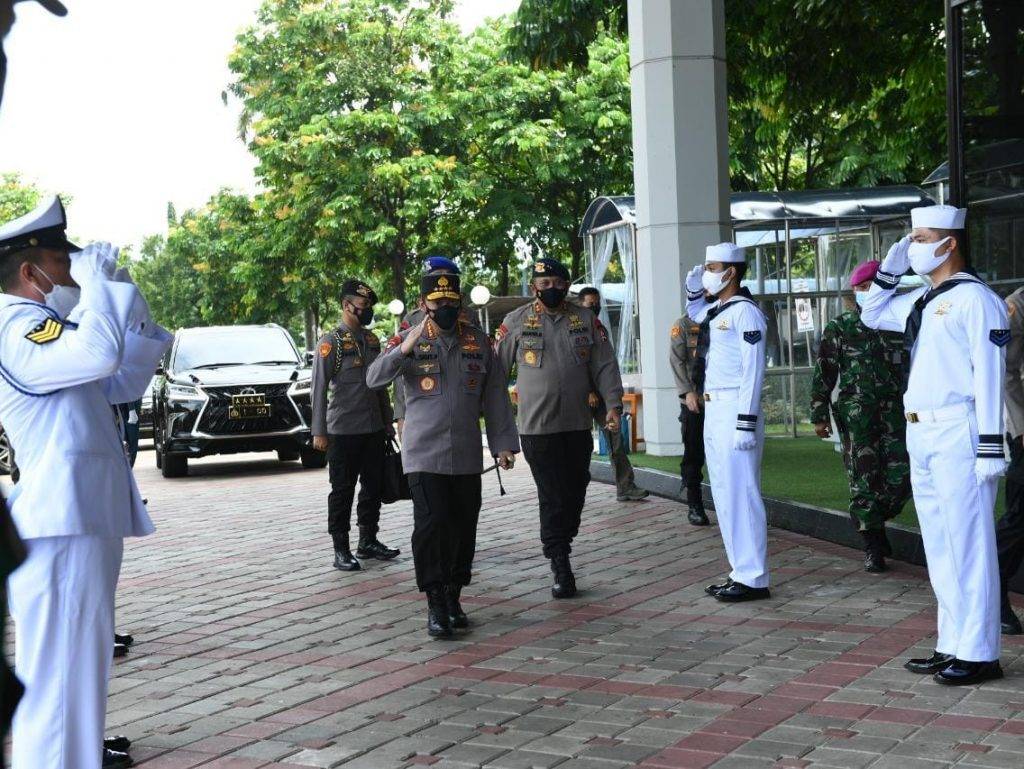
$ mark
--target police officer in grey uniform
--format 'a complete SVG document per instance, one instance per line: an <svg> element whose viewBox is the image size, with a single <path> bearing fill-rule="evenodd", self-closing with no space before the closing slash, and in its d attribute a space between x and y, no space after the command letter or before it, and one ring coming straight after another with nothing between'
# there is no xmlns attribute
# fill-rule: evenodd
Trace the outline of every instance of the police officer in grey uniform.
<svg viewBox="0 0 1024 769"><path fill-rule="evenodd" d="M461 271L454 261L445 257L436 255L427 258L424 264L425 275L437 274L460 275ZM400 376L394 383L394 418L397 424L398 434L401 438L404 425L405 413L405 394L403 381ZM426 316L421 308L417 306L404 317L399 327L399 331L405 331L421 323ZM481 326L476 312L462 305L460 309L459 320L465 325Z"/></svg>
<svg viewBox="0 0 1024 769"><path fill-rule="evenodd" d="M507 315L496 336L496 350L506 371L516 365L519 408L519 427L525 455L538 488L541 538L544 556L550 559L554 580L551 594L556 598L571 598L577 591L569 557L572 542L578 531L590 476L589 466L593 448L589 396L593 391L603 400L607 413L607 429L619 430L623 390L617 360L604 328L593 311L565 303L569 284L569 271L557 260L545 258L534 263L533 288L537 300Z"/></svg>
<svg viewBox="0 0 1024 769"><path fill-rule="evenodd" d="M362 566L351 553L349 540L351 511L357 479L360 483L357 513L360 534L357 554L359 558L389 560L399 555L399 550L387 547L378 540L385 444L388 437L393 436L392 411L386 387L371 390L366 381L367 368L381 353L381 341L367 326L372 323L377 296L367 284L358 280L349 280L342 287L342 320L338 327L320 339L312 379L312 431L314 448L328 452L331 491L328 497L328 530L332 538L335 552L334 567L343 571L358 571Z"/></svg>
<svg viewBox="0 0 1024 769"><path fill-rule="evenodd" d="M470 583L481 500L482 446L479 418L484 417L490 453L501 468L510 470L520 446L506 385L507 376L482 330L459 321L461 299L457 274L432 273L422 277L420 305L426 316L415 327L401 332L390 340L386 350L367 370L367 384L378 389L401 377L407 394L406 423L403 435L403 467L407 474L414 508L413 554L418 588L428 596L427 630L432 637L451 637L453 628L466 628L470 623L460 604L462 588Z"/></svg>
<svg viewBox="0 0 1024 769"><path fill-rule="evenodd" d="M685 493L688 509L688 520L694 526L705 526L710 524L704 508L702 495L703 467L705 463L704 436L704 415L702 394L694 379L692 370L695 358L690 344L692 323L685 314L670 328L670 363L680 401L680 420L684 454L680 466L682 482L681 496Z"/></svg>

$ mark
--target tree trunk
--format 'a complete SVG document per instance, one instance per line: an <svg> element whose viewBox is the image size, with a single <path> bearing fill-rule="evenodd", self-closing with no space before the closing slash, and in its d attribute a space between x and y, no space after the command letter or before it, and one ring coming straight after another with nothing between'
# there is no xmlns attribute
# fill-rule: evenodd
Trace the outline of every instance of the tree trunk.
<svg viewBox="0 0 1024 769"><path fill-rule="evenodd" d="M509 296L510 271L509 266L510 257L506 254L500 257L500 268L498 292L499 296Z"/></svg>
<svg viewBox="0 0 1024 769"><path fill-rule="evenodd" d="M405 280L406 254L402 252L396 252L389 255L389 259L392 269L392 292L395 298L399 299L406 303L405 290Z"/></svg>
<svg viewBox="0 0 1024 769"><path fill-rule="evenodd" d="M318 332L314 308L308 305L304 311L304 324L305 348L308 352L314 349L318 338Z"/></svg>
<svg viewBox="0 0 1024 769"><path fill-rule="evenodd" d="M581 265L583 253L583 240L579 236L576 231L571 231L569 235L569 241L571 256L570 283L578 280L581 276Z"/></svg>

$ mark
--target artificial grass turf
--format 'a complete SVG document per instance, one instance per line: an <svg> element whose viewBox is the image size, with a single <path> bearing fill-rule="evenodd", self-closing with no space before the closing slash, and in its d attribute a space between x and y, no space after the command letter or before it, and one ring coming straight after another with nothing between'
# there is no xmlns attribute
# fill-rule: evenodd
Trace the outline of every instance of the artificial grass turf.
<svg viewBox="0 0 1024 769"><path fill-rule="evenodd" d="M768 438L765 445L762 466L762 493L766 497L796 502L846 512L849 502L849 488L841 455L834 451L833 444L814 437ZM629 455L634 466L655 469L674 474L679 474L680 456L658 456L639 453ZM911 500L894 522L917 528L918 524ZM996 506L996 517L1001 516L1004 510L1004 485L1001 479Z"/></svg>

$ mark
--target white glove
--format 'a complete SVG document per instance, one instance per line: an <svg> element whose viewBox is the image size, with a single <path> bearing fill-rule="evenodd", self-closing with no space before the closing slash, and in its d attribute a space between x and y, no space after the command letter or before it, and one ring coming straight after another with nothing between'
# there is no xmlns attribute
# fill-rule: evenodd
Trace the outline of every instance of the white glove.
<svg viewBox="0 0 1024 769"><path fill-rule="evenodd" d="M753 449L756 445L756 432L736 429L735 433L733 446L734 450L743 451L747 451Z"/></svg>
<svg viewBox="0 0 1024 769"><path fill-rule="evenodd" d="M978 484L981 485L998 477L1006 473L1007 463L1003 458L976 458L975 465L975 473Z"/></svg>
<svg viewBox="0 0 1024 769"><path fill-rule="evenodd" d="M79 286L84 287L93 283L112 280L117 266L117 260L119 249L108 243L101 242L91 244L81 251L70 254L71 263L70 272L71 276Z"/></svg>
<svg viewBox="0 0 1024 769"><path fill-rule="evenodd" d="M898 277L903 275L910 269L909 252L909 246L911 242L911 236L907 235L894 243L890 248L885 258L880 265L880 269L887 273Z"/></svg>
<svg viewBox="0 0 1024 769"><path fill-rule="evenodd" d="M702 275L704 271L704 265L698 264L689 271L686 276L685 285L688 294L694 294L703 291Z"/></svg>

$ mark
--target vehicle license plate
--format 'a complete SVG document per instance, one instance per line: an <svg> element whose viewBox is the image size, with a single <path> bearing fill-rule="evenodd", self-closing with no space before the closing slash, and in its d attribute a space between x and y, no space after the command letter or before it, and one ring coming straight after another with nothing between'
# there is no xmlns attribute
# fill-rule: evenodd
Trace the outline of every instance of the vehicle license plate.
<svg viewBox="0 0 1024 769"><path fill-rule="evenodd" d="M266 398L264 394L245 394L243 395L232 395L231 404L228 411L228 418L233 419L250 419L267 418L271 416L271 406L266 403Z"/></svg>

